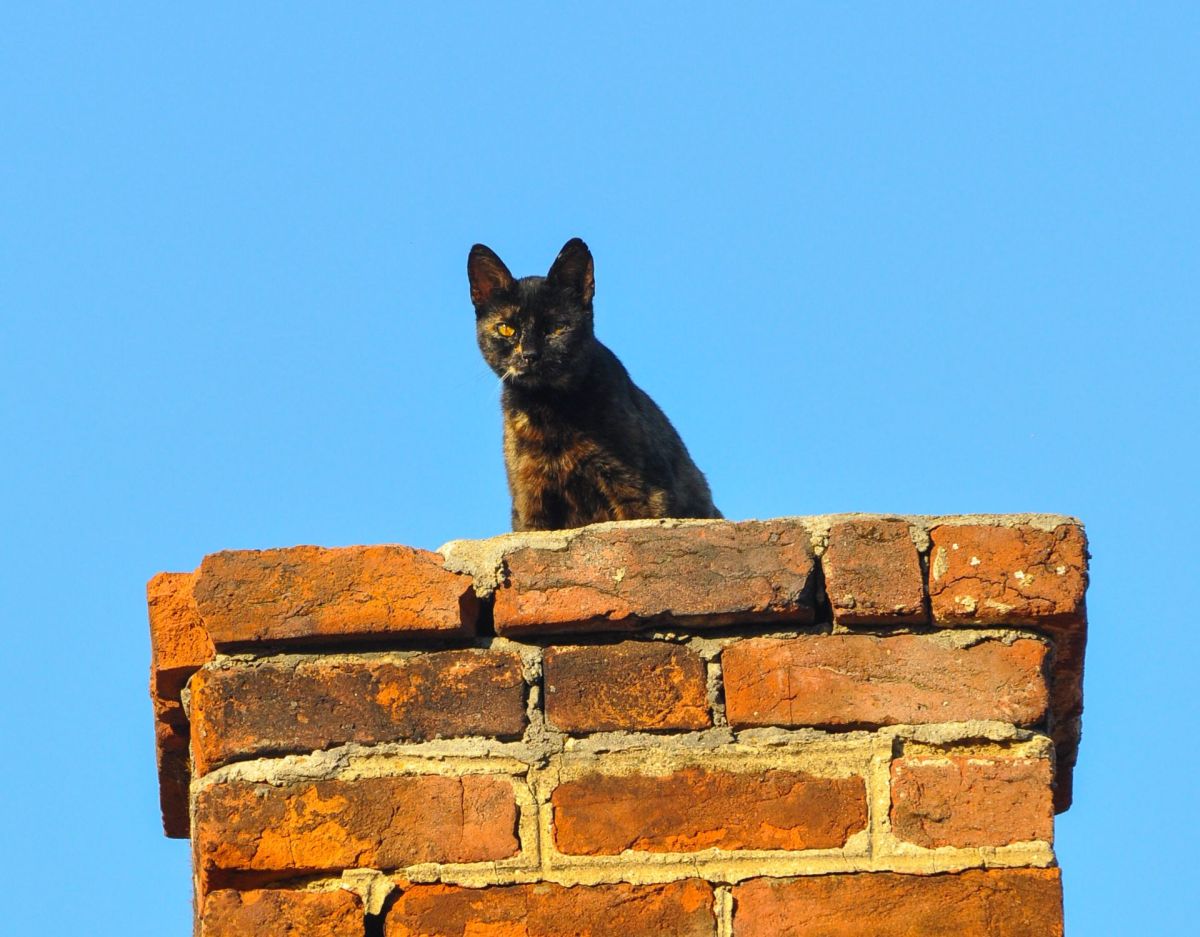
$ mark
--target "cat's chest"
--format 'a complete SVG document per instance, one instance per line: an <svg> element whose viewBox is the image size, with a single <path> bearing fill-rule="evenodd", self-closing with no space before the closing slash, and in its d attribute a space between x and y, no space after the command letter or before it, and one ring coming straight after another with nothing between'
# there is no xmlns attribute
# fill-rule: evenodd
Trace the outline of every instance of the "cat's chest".
<svg viewBox="0 0 1200 937"><path fill-rule="evenodd" d="M582 420L572 420L556 414L514 408L505 413L504 422L505 449L510 468L530 482L536 478L544 482L565 483L567 479L576 474L598 455L611 456L610 447L606 445L595 427Z"/></svg>

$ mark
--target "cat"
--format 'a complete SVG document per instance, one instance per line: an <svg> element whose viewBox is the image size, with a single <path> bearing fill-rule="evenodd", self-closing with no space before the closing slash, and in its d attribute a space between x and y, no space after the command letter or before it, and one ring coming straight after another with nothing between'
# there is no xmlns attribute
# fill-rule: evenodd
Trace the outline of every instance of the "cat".
<svg viewBox="0 0 1200 937"><path fill-rule="evenodd" d="M645 518L720 518L706 481L671 423L650 397L635 385L616 356L595 337L593 329L594 264L590 250L580 238L567 241L545 276L515 278L490 248L476 243L468 255L468 273L479 347L487 364L501 378L504 456L512 504L512 526L515 531L566 529L603 521Z"/></svg>

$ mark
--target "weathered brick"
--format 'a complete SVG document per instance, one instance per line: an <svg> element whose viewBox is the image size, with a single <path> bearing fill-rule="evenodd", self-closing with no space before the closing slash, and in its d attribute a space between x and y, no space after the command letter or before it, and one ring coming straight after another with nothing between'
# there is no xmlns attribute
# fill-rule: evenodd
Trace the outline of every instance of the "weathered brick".
<svg viewBox="0 0 1200 937"><path fill-rule="evenodd" d="M381 545L329 549L309 546L267 550L227 551L206 556L198 571L194 591L197 608L217 647L255 642L354 639L403 635L420 637L461 635L474 631L479 605L469 577L444 569L439 554L398 545Z"/></svg>
<svg viewBox="0 0 1200 937"><path fill-rule="evenodd" d="M615 937L716 937L713 886L695 879L660 885L633 885L625 884L566 887L550 884L517 885L472 889L443 885L406 886L387 912L385 937Z"/></svg>
<svg viewBox="0 0 1200 937"><path fill-rule="evenodd" d="M641 525L582 530L571 535L566 548L526 546L505 554L508 582L495 593L494 625L499 634L593 630L633 630L661 623L708 627L740 622L813 621L814 561L808 529L794 520L718 522L679 526Z"/></svg>
<svg viewBox="0 0 1200 937"><path fill-rule="evenodd" d="M319 781L281 786L241 781L217 784L204 788L197 798L194 843L198 864L204 868L237 871L300 872L339 871L347 867L396 868L422 862L478 862L507 858L519 852L516 831L517 809L510 779L475 775L452 777L426 775Z"/></svg>
<svg viewBox="0 0 1200 937"><path fill-rule="evenodd" d="M929 752L896 758L891 767L891 826L896 837L927 848L997 846L1015 842L1053 839L1052 766L1049 758L1011 753L1002 749L965 752Z"/></svg>
<svg viewBox="0 0 1200 937"><path fill-rule="evenodd" d="M1047 531L1030 525L955 524L934 527L930 533L932 543L929 585L933 622L945 625L1001 624L1014 625L1060 625L1081 621L1084 616L1084 597L1087 581L1087 546L1082 527L1065 523Z"/></svg>
<svg viewBox="0 0 1200 937"><path fill-rule="evenodd" d="M706 666L698 654L687 648L663 642L629 641L611 645L548 648L543 659L547 717L560 730L578 733L621 730L697 730L711 726L706 690Z"/></svg>
<svg viewBox="0 0 1200 937"><path fill-rule="evenodd" d="M307 752L350 742L422 741L453 736L478 735L509 739L521 736L526 724L525 691L520 656L514 653L456 649L405 658L375 657L325 658L278 658L260 662L229 662L204 668L193 681L191 702L193 747L197 776L233 759L265 755Z"/></svg>
<svg viewBox="0 0 1200 937"><path fill-rule="evenodd" d="M796 850L839 847L866 825L865 783L861 777L825 778L795 771L777 769L746 773L690 767L665 776L593 774L560 784L552 794L556 845L565 854L613 855L628 849L647 852L691 852L711 848Z"/></svg>
<svg viewBox="0 0 1200 937"><path fill-rule="evenodd" d="M192 597L192 590L195 577L193 573L159 573L148 582L146 589L150 628L152 663L152 690L158 697L178 699L180 691L192 674L214 656L214 647L199 615Z"/></svg>
<svg viewBox="0 0 1200 937"><path fill-rule="evenodd" d="M1005 869L922 876L887 873L817 875L789 880L759 878L734 886L734 937L899 937L1063 937L1061 880L1057 869Z"/></svg>
<svg viewBox="0 0 1200 937"><path fill-rule="evenodd" d="M164 830L168 837L186 838L189 833L187 789L190 778L188 756L189 724L180 702L181 692L191 675L214 656L213 645L200 619L192 599L193 573L159 573L146 584L151 644L151 665L150 688L155 721L156 757L159 776L160 805Z"/></svg>
<svg viewBox="0 0 1200 937"><path fill-rule="evenodd" d="M897 518L861 517L834 523L830 528L827 547L822 559L826 590L835 622L848 625L887 624L918 624L928 622L924 590L924 574L908 522Z"/></svg>
<svg viewBox="0 0 1200 937"><path fill-rule="evenodd" d="M190 829L188 806L188 793L191 778L189 756L189 725L180 702L154 700L156 748L156 762L158 774L160 809L165 836L176 838L188 838Z"/></svg>
<svg viewBox="0 0 1200 937"><path fill-rule="evenodd" d="M199 937L336 937L363 937L364 917L356 895L346 891L314 892L291 890L262 889L245 891L221 890L211 893L205 900Z"/></svg>
<svg viewBox="0 0 1200 937"><path fill-rule="evenodd" d="M1071 806L1073 770L1077 760L1081 731L1081 717L1083 709L1083 676L1087 633L1086 620L1054 630L1054 658L1051 706L1054 715L1051 733L1056 745L1055 810L1062 813Z"/></svg>
<svg viewBox="0 0 1200 937"><path fill-rule="evenodd" d="M726 646L721 656L728 719L735 728L769 725L839 727L932 723L989 719L1024 725L1036 725L1044 720L1049 696L1043 672L1048 648L1036 639L1019 639L1009 644L989 639L964 648L937 637L909 635L887 636L836 634L832 635L803 635L788 639L748 639Z"/></svg>
<svg viewBox="0 0 1200 937"><path fill-rule="evenodd" d="M1083 670L1086 635L1087 540L1078 523L1063 523L1046 530L1039 526L955 523L932 527L929 579L930 597L934 623L945 625L1033 625L1052 634L1056 643L1052 687L1053 735L1057 748L1056 809L1061 812L1071 804L1072 772L1079 744Z"/></svg>

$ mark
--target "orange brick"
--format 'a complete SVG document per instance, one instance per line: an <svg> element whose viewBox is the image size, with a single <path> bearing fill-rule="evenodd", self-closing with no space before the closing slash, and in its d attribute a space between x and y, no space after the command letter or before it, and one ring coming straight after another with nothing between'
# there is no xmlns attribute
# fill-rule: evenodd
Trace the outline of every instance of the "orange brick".
<svg viewBox="0 0 1200 937"><path fill-rule="evenodd" d="M1008 754L1001 750L997 752L933 753L896 758L891 767L892 804L890 813L893 832L899 838L930 849L942 846L968 847L999 846L1022 841L1053 839L1052 766L1049 759Z"/></svg>
<svg viewBox="0 0 1200 937"><path fill-rule="evenodd" d="M443 885L406 886L387 912L384 937L606 937L716 937L713 886L695 879L668 884L641 886L624 884L566 887L550 884L517 885L472 889Z"/></svg>
<svg viewBox="0 0 1200 937"><path fill-rule="evenodd" d="M989 719L1024 725L1036 725L1044 720L1049 696L1043 672L1048 648L1039 640L983 641L968 647L956 647L928 636L896 635L887 637L839 634L831 635L802 635L788 639L748 639L726 646L721 656L728 719L735 728L766 726L839 728Z"/></svg>
<svg viewBox="0 0 1200 937"><path fill-rule="evenodd" d="M364 930L364 915L355 895L346 891L317 892L265 889L245 891L222 890L214 892L206 898L199 937L335 937L362 937Z"/></svg>
<svg viewBox="0 0 1200 937"><path fill-rule="evenodd" d="M1087 544L1082 528L1068 523L1046 531L1028 525L1010 526L961 524L937 526L931 530L930 595L934 623L948 625L1063 625L1084 620L1084 598L1087 582Z"/></svg>
<svg viewBox="0 0 1200 937"><path fill-rule="evenodd" d="M826 550L822 558L826 589L835 622L848 625L879 624L919 624L928 622L924 590L924 578L919 555L907 522L901 519L865 517L838 522L831 526Z"/></svg>
<svg viewBox="0 0 1200 937"><path fill-rule="evenodd" d="M159 573L146 584L151 644L150 690L155 721L156 756L159 778L160 805L164 831L168 837L185 838L189 835L188 788L190 773L188 757L189 725L181 703L181 691L196 670L214 657L214 648L196 610L191 594L194 578L192 573Z"/></svg>
<svg viewBox="0 0 1200 937"><path fill-rule="evenodd" d="M150 624L152 663L152 689L159 697L178 699L180 691L192 674L214 656L214 648L191 597L195 577L193 573L160 573L147 582L147 600Z"/></svg>
<svg viewBox="0 0 1200 937"><path fill-rule="evenodd" d="M543 659L547 717L553 725L564 731L578 733L620 730L697 730L711 726L706 689L706 666L698 654L688 648L663 642L629 641L611 645L548 648Z"/></svg>
<svg viewBox="0 0 1200 937"><path fill-rule="evenodd" d="M280 786L240 781L212 785L202 790L197 798L194 843L198 867L233 871L314 872L363 867L389 869L424 862L481 862L509 857L519 852L516 831L517 812L512 783L506 778L473 775L450 777L430 775L318 781Z"/></svg>
<svg viewBox="0 0 1200 937"><path fill-rule="evenodd" d="M560 784L552 794L556 844L565 854L614 855L628 849L646 852L691 852L710 848L796 850L838 847L867 824L865 785L862 778L823 778L784 769L744 773L693 767L662 777L646 775L618 776L594 774Z"/></svg>
<svg viewBox="0 0 1200 937"><path fill-rule="evenodd" d="M923 876L886 873L816 875L789 880L759 878L734 886L734 937L892 937L1063 937L1061 884L1058 869L1006 869Z"/></svg>
<svg viewBox="0 0 1200 937"><path fill-rule="evenodd" d="M444 570L440 555L395 544L330 549L308 546L268 550L228 551L206 556L198 572L193 595L206 627L218 647L256 642L313 641L393 636L456 636L473 632L480 607L469 577Z"/></svg>
<svg viewBox="0 0 1200 937"><path fill-rule="evenodd" d="M509 581L495 594L494 619L497 633L504 635L595 630L631 631L661 623L706 627L742 622L809 622L813 620L814 560L808 530L796 521L721 522L675 527L649 525L575 532L566 549L527 546L505 555Z"/></svg>
<svg viewBox="0 0 1200 937"><path fill-rule="evenodd" d="M235 661L205 668L193 682L191 705L196 775L233 760L264 755L308 752L350 742L369 744L393 741L420 741L453 736L479 735L508 739L519 738L526 726L525 687L519 654L457 649L405 658L280 658L250 663Z"/></svg>

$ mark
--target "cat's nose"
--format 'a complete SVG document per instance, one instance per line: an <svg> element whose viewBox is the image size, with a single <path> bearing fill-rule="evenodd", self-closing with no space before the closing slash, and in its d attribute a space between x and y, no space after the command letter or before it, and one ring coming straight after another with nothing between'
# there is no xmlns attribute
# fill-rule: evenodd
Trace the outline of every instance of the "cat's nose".
<svg viewBox="0 0 1200 937"><path fill-rule="evenodd" d="M540 349L532 349L524 348L520 351L519 356L524 363L532 363L537 361L540 356Z"/></svg>

